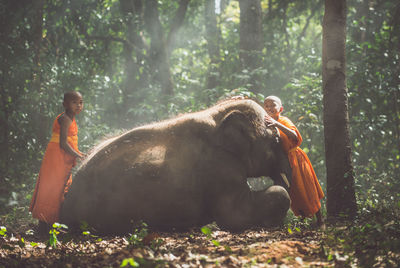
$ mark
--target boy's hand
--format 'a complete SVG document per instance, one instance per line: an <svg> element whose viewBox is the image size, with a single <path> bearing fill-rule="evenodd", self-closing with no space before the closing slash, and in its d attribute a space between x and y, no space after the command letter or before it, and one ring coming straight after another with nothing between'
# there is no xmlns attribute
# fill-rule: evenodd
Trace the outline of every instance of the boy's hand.
<svg viewBox="0 0 400 268"><path fill-rule="evenodd" d="M277 126L277 121L267 114L266 116L265 114L265 118L264 118L267 125L267 127L272 127Z"/></svg>

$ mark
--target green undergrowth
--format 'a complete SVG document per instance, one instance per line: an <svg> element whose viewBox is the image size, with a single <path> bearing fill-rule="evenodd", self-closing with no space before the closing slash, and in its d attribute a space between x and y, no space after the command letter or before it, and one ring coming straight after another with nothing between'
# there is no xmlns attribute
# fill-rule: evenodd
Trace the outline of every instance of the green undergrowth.
<svg viewBox="0 0 400 268"><path fill-rule="evenodd" d="M342 265L350 267L355 264L359 267L396 267L400 260L400 204L396 204L390 207L363 208L357 217L353 222L342 222L331 225L327 228L325 238L321 243L321 248L328 260L336 258L341 260Z"/></svg>

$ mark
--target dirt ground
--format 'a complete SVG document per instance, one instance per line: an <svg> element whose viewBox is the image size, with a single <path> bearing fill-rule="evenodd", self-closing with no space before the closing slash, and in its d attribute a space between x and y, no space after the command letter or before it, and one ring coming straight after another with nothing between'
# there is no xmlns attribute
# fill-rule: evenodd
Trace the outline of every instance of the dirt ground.
<svg viewBox="0 0 400 268"><path fill-rule="evenodd" d="M9 235L0 239L0 267L119 267L257 267L332 267L338 264L333 261L328 261L321 244L323 233L315 230L295 231L281 229L269 230L260 229L256 230L249 230L238 234L217 230L211 231L208 235L199 230L183 233L147 233L143 238L121 237L97 237L89 235L82 235L71 238L66 234L58 234L59 241L55 248L47 246L48 237L37 238L33 235Z"/></svg>

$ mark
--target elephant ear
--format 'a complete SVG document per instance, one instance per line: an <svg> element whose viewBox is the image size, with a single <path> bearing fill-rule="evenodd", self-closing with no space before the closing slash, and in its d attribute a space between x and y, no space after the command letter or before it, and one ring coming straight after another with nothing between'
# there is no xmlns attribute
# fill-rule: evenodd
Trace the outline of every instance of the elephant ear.
<svg viewBox="0 0 400 268"><path fill-rule="evenodd" d="M227 114L222 120L218 130L219 142L224 149L239 156L246 155L249 153L251 145L251 123L249 120L242 112L236 110Z"/></svg>

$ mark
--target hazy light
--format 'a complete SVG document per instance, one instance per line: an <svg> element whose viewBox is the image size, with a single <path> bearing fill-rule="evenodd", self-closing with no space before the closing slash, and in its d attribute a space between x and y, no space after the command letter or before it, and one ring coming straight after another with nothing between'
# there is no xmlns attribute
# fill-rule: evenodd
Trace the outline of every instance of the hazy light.
<svg viewBox="0 0 400 268"><path fill-rule="evenodd" d="M216 0L215 3L215 12L216 14L220 14L221 10L220 6L221 0Z"/></svg>

